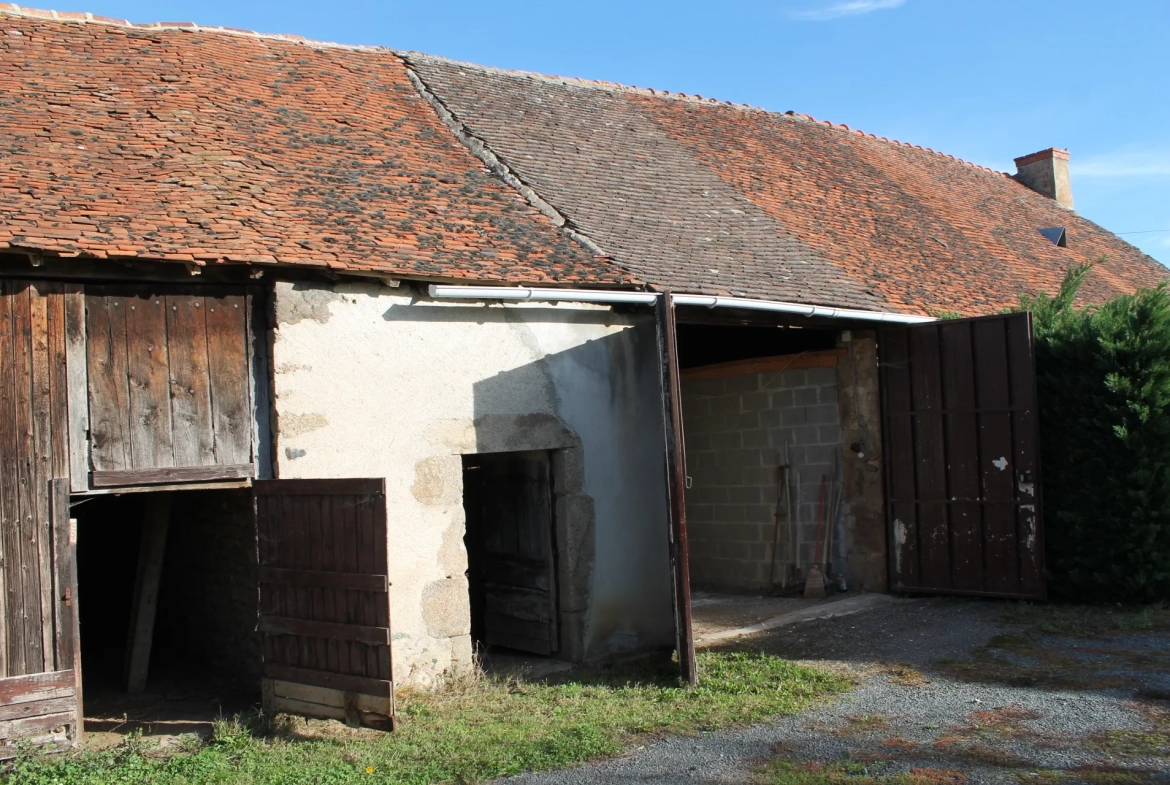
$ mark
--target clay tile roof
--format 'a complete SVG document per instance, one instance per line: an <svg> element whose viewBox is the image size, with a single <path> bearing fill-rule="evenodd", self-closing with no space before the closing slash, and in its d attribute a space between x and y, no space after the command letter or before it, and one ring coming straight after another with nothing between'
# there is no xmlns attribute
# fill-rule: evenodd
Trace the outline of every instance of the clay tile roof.
<svg viewBox="0 0 1170 785"><path fill-rule="evenodd" d="M170 23L141 25L84 14L55 13L0 3L0 247L93 258L136 257L206 264L222 262L301 265L440 279L622 285L634 278L570 237L465 148L413 86L401 59L389 50L310 43L297 38Z"/></svg>
<svg viewBox="0 0 1170 785"><path fill-rule="evenodd" d="M777 114L746 106L616 85L488 68L407 52L404 59L472 134L487 144L515 173L624 266L652 285L702 293L721 293L909 312L983 314L1016 305L1020 294L1055 290L1070 263L1107 258L1086 281L1085 295L1093 301L1167 280L1168 269L1111 233L1000 173L936 152L792 113ZM1067 227L1068 248L1057 247L1037 230L1055 226Z"/></svg>

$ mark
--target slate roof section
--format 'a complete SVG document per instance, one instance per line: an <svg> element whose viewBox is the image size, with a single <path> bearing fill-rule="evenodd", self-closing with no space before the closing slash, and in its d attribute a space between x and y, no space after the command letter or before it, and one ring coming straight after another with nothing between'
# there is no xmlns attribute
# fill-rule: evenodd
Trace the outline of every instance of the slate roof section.
<svg viewBox="0 0 1170 785"><path fill-rule="evenodd" d="M304 43L291 37L128 24L114 19L85 22L29 18L53 14L0 4L0 247L75 256L150 258L201 264L224 262L298 265L439 279L613 286L633 283L634 278L569 238L460 144L413 87L401 60L389 50ZM87 19L85 14L59 14L62 18Z"/></svg>
<svg viewBox="0 0 1170 785"><path fill-rule="evenodd" d="M691 292L727 294L915 313L985 314L1016 305L1020 294L1056 290L1069 264L1108 257L1086 281L1085 296L1094 302L1168 279L1167 269L1114 235L1004 175L934 152L797 116L772 113L750 107L623 86L494 69L413 53L402 55L438 98L525 181L620 263L651 284ZM1057 247L1037 231L1050 226L1067 226L1068 248Z"/></svg>

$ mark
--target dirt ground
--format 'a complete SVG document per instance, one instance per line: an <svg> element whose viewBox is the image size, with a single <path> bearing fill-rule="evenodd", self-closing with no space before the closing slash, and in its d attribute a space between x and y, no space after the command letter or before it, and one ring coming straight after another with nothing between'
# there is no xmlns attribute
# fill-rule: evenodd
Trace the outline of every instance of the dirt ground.
<svg viewBox="0 0 1170 785"><path fill-rule="evenodd" d="M722 648L762 650L846 672L856 680L856 688L838 699L772 725L662 740L620 759L567 771L514 778L514 783L771 783L775 785L817 785L855 782L861 785L925 785L929 783L1090 783L1094 785L1170 783L1170 612L1155 610L1141 612L945 599L923 599L886 606L847 616L803 622L730 643Z"/></svg>

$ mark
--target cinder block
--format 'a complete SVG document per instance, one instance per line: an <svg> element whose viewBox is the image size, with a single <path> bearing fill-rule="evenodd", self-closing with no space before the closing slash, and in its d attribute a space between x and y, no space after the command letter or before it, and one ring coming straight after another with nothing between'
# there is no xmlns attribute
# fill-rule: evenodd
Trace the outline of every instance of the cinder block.
<svg viewBox="0 0 1170 785"><path fill-rule="evenodd" d="M766 489L771 489L775 487L777 481L776 456L763 453L762 460L770 465L755 467L743 467L741 473L742 483L746 485Z"/></svg>
<svg viewBox="0 0 1170 785"><path fill-rule="evenodd" d="M808 464L817 464L829 468L836 452L836 447L832 445L817 445L809 446L806 450L805 459Z"/></svg>
<svg viewBox="0 0 1170 785"><path fill-rule="evenodd" d="M744 411L737 414L727 416L726 422L729 427L740 431L752 429L758 429L760 426L759 411Z"/></svg>
<svg viewBox="0 0 1170 785"><path fill-rule="evenodd" d="M781 419L782 425L787 426L802 425L807 423L807 407L797 407L781 410Z"/></svg>
<svg viewBox="0 0 1170 785"><path fill-rule="evenodd" d="M722 467L710 470L709 475L711 484L724 487L743 486L742 474L741 470L737 468Z"/></svg>
<svg viewBox="0 0 1170 785"><path fill-rule="evenodd" d="M714 518L716 523L744 523L744 508L742 505L730 504L720 504L714 506Z"/></svg>
<svg viewBox="0 0 1170 785"><path fill-rule="evenodd" d="M758 391L743 395L741 402L741 411L748 412L758 412L770 408L770 394L766 391Z"/></svg>
<svg viewBox="0 0 1170 785"><path fill-rule="evenodd" d="M742 439L741 434L737 431L723 431L711 434L711 445L713 450L718 451L722 451L734 449L740 449L742 446Z"/></svg>
<svg viewBox="0 0 1170 785"><path fill-rule="evenodd" d="M818 437L821 444L837 445L841 444L841 431L839 426L832 425L818 427Z"/></svg>
<svg viewBox="0 0 1170 785"><path fill-rule="evenodd" d="M822 404L814 406L809 406L805 408L806 422L813 424L837 424L839 421L839 414L837 405L833 404Z"/></svg>
<svg viewBox="0 0 1170 785"><path fill-rule="evenodd" d="M744 487L732 488L727 489L728 499L729 503L742 504L757 504L761 502L761 488L745 486Z"/></svg>
<svg viewBox="0 0 1170 785"><path fill-rule="evenodd" d="M772 391L771 396L772 399L771 404L772 409L779 409L788 408L794 405L794 394L792 389L781 389Z"/></svg>
<svg viewBox="0 0 1170 785"><path fill-rule="evenodd" d="M761 428L744 431L741 435L741 443L744 448L751 448L755 449L768 448L770 445L767 431Z"/></svg>
<svg viewBox="0 0 1170 785"><path fill-rule="evenodd" d="M681 383L682 392L684 396L692 395L697 396L701 395L708 397L722 394L725 390L724 383L724 379L711 379L713 380L690 381L685 381Z"/></svg>
<svg viewBox="0 0 1170 785"><path fill-rule="evenodd" d="M686 505L688 526L710 524L714 522L714 511L712 505L708 504L694 504L689 502L691 497L688 493L688 504Z"/></svg>
<svg viewBox="0 0 1170 785"><path fill-rule="evenodd" d="M761 427L768 428L780 425L781 421L781 414L779 408L770 408L759 412L759 422Z"/></svg>
<svg viewBox="0 0 1170 785"><path fill-rule="evenodd" d="M819 402L823 404L838 404L839 398L837 386L824 386L819 388L818 395Z"/></svg>
<svg viewBox="0 0 1170 785"><path fill-rule="evenodd" d="M806 386L806 370L787 370L782 372L780 379L779 386L783 388L794 388Z"/></svg>
<svg viewBox="0 0 1170 785"><path fill-rule="evenodd" d="M819 444L819 430L817 426L800 426L791 429L791 435L792 443L796 445L803 446Z"/></svg>
<svg viewBox="0 0 1170 785"><path fill-rule="evenodd" d="M773 521L774 517L774 505L761 503L745 505L743 511L743 518L744 522L763 524Z"/></svg>
<svg viewBox="0 0 1170 785"><path fill-rule="evenodd" d="M736 393L743 394L753 392L759 390L760 374L747 374L743 375L724 379L725 391L729 393Z"/></svg>
<svg viewBox="0 0 1170 785"><path fill-rule="evenodd" d="M718 552L720 557L739 560L750 560L751 556L750 546L748 543L723 540L718 543Z"/></svg>
<svg viewBox="0 0 1170 785"><path fill-rule="evenodd" d="M683 395L682 408L684 418L688 418L706 415L710 413L710 398L706 396L693 396Z"/></svg>
<svg viewBox="0 0 1170 785"><path fill-rule="evenodd" d="M814 386L835 385L836 381L836 368L811 368L806 370L806 384Z"/></svg>
<svg viewBox="0 0 1170 785"><path fill-rule="evenodd" d="M737 395L725 395L710 399L710 412L715 415L733 413L738 413L740 410L740 397Z"/></svg>
<svg viewBox="0 0 1170 785"><path fill-rule="evenodd" d="M693 432L685 422L684 427L687 451L689 453L695 451L707 450L711 449L711 439L709 433Z"/></svg>
<svg viewBox="0 0 1170 785"><path fill-rule="evenodd" d="M811 387L806 387L793 390L794 402L794 406L808 406L817 404L819 399L817 388Z"/></svg>

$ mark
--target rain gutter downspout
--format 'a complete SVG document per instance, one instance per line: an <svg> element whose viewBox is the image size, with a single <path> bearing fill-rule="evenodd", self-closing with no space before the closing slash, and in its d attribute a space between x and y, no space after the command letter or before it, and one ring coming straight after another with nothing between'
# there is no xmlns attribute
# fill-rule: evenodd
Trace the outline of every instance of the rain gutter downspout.
<svg viewBox="0 0 1170 785"><path fill-rule="evenodd" d="M472 286L431 284L428 289L430 296L435 299L496 300L513 302L542 301L578 302L608 304L629 304L652 305L660 297L660 293L606 290L487 286ZM673 294L675 304L713 308L731 308L786 313L809 317L904 324L912 324L936 321L935 317L886 312L839 308L735 297L684 294Z"/></svg>

